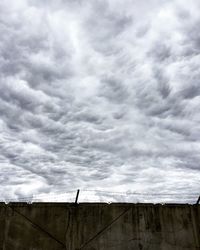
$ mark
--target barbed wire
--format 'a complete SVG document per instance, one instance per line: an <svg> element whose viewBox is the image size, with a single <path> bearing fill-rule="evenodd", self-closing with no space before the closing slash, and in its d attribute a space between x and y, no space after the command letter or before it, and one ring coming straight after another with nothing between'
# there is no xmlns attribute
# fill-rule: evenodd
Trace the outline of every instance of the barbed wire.
<svg viewBox="0 0 200 250"><path fill-rule="evenodd" d="M95 194L89 194L86 196L84 196L84 200L88 200L89 201L94 202L94 195L97 199L99 195L100 200L107 199L118 199L121 197L129 199L131 196L135 198L134 199L138 198L146 200L147 199L151 199L156 198L162 200L175 200L175 198L177 198L176 200L194 200L194 201L198 198L199 194L200 193L179 193L175 192L171 193L159 193L135 192L131 191L121 192L105 190L86 189L82 189L84 190L81 190L81 194L93 192ZM13 196L8 197L0 198L0 201L7 201L11 202L20 201L31 201L42 200L42 201L51 199L52 200L60 199L63 198L66 200L70 201L74 199L74 196L69 197L74 193L75 196L77 190L70 190L66 192L59 192L40 194L33 194L30 196L21 196L14 198ZM99 201L98 199L97 202Z"/></svg>
<svg viewBox="0 0 200 250"><path fill-rule="evenodd" d="M70 190L66 192L64 193L65 192L61 192L63 193L59 192L44 194L32 194L32 196L22 196L15 198L11 197L11 196L3 198L5 199L0 199L0 201L5 200L10 200L8 201L12 200L10 201L15 200L31 200L43 198L54 197L62 195L67 195L69 192L69 194L74 193L77 191L75 190Z"/></svg>
<svg viewBox="0 0 200 250"><path fill-rule="evenodd" d="M195 196L200 194L198 193L193 193L195 194L187 193L177 193L179 192L173 193L175 192L171 193L155 193L139 192L135 192L131 191L121 192L113 191L115 192L111 191L103 190L86 189L88 190L84 189L81 189L81 192L95 192L104 193L115 194L130 195L190 195Z"/></svg>

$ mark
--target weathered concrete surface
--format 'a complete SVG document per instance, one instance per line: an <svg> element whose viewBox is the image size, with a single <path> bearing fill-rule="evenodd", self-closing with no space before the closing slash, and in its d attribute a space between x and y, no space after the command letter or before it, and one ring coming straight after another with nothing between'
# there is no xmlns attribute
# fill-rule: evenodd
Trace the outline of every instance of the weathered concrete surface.
<svg viewBox="0 0 200 250"><path fill-rule="evenodd" d="M31 204L21 203L12 203L8 204L0 203L0 249L5 250L62 250L60 249L75 250L81 249L88 250L104 250L108 249L119 250L180 250L187 249L193 250L200 249L200 205L180 205L170 204L166 205L140 204L125 204L83 203L76 206L69 203L35 203Z"/></svg>

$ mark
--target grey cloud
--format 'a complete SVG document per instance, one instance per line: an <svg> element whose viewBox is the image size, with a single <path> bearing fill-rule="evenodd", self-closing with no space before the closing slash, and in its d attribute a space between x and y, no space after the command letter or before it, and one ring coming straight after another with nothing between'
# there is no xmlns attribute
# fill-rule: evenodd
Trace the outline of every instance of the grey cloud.
<svg viewBox="0 0 200 250"><path fill-rule="evenodd" d="M110 78L103 78L102 80L102 84L100 92L100 96L104 97L110 101L112 102L121 104L127 100L129 96L128 90L125 85L120 79Z"/></svg>
<svg viewBox="0 0 200 250"><path fill-rule="evenodd" d="M200 86L198 84L198 79L197 81L197 85L191 86L181 91L181 95L186 99L190 99L200 95Z"/></svg>
<svg viewBox="0 0 200 250"><path fill-rule="evenodd" d="M161 40L160 42L155 42L155 44L153 44L153 47L149 53L149 57L150 56L154 57L157 62L162 62L166 60L170 59L171 55L170 47L168 47L164 42L163 44Z"/></svg>
<svg viewBox="0 0 200 250"><path fill-rule="evenodd" d="M197 192L199 188L198 180L200 176L198 164L199 160L199 108L200 102L199 95L198 24L197 11L200 6L196 0L191 1L189 10L186 11L186 1L138 1L125 1L122 6L120 1L55 1L46 1L10 0L0 3L0 9L3 19L0 26L2 37L0 44L0 166L2 185L1 196L5 198L28 196L71 189L96 187L109 190L132 190L140 192L160 192L161 187L169 192L174 191L174 187L183 192Z"/></svg>

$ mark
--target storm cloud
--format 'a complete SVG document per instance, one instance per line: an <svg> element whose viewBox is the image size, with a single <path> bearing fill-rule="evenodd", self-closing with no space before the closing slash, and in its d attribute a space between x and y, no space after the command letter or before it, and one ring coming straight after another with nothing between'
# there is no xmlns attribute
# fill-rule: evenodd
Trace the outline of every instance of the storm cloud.
<svg viewBox="0 0 200 250"><path fill-rule="evenodd" d="M120 1L116 0L74 1L1 0L0 7L0 169L1 188L0 197L4 199L52 193L60 193L79 188L126 192L127 190L135 192L195 194L199 193L200 167L200 17L200 4L198 0L167 0L138 1L134 0Z"/></svg>

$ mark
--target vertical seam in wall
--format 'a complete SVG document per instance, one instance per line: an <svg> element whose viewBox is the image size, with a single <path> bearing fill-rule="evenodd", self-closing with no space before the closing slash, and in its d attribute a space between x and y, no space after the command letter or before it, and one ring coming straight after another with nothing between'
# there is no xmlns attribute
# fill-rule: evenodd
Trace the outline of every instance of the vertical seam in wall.
<svg viewBox="0 0 200 250"><path fill-rule="evenodd" d="M71 210L69 209L67 209L68 213L68 219L67 226L65 234L65 238L66 244L65 249L67 250L67 235L69 231L70 226L71 214Z"/></svg>
<svg viewBox="0 0 200 250"><path fill-rule="evenodd" d="M9 220L7 217L7 208L5 205L4 210L5 215L4 219L5 223L4 221L4 231L3 246L3 250L6 250L6 243L8 228L8 222L9 224L8 220Z"/></svg>
<svg viewBox="0 0 200 250"><path fill-rule="evenodd" d="M194 204L196 205L193 205L192 210L192 214L195 216L192 216L192 223L193 231L195 239L196 243L197 241L197 246L196 246L198 250L200 247L200 233L199 218L200 220L198 210L198 205Z"/></svg>

